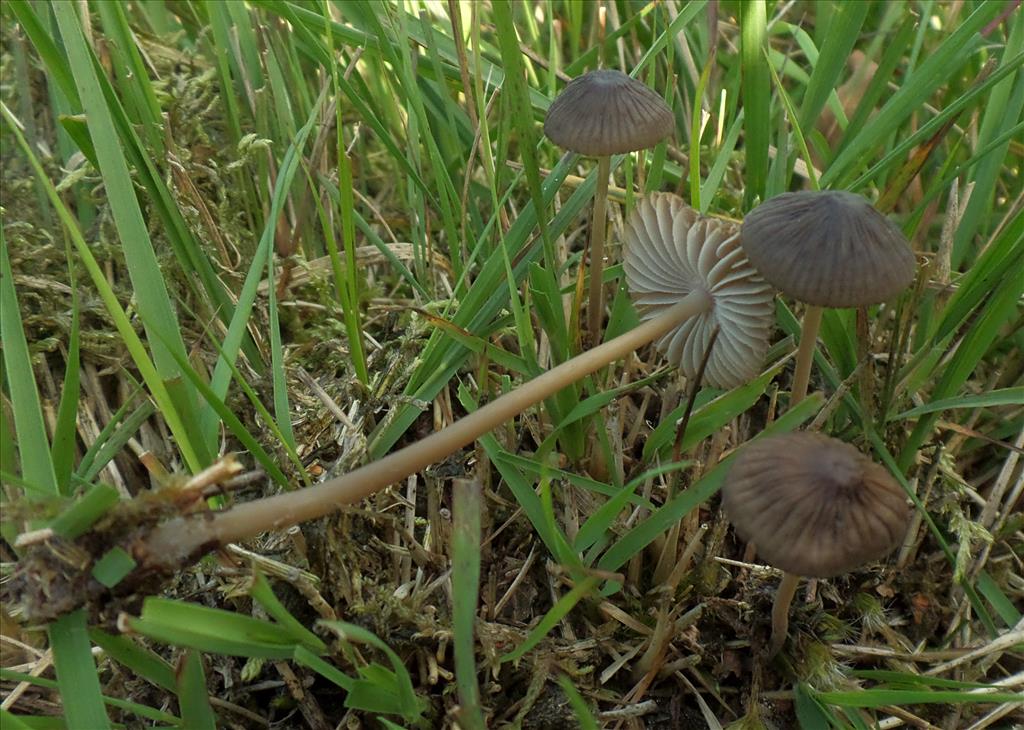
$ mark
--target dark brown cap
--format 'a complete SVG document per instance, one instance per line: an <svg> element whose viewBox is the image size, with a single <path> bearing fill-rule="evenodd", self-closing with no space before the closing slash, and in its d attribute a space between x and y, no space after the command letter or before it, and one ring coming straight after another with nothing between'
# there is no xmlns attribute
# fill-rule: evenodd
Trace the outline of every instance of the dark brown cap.
<svg viewBox="0 0 1024 730"><path fill-rule="evenodd" d="M879 303L895 297L914 280L915 260L907 241L899 229L861 196L843 191L804 191L783 194L768 200L747 215L742 224L742 244L750 260L770 283L784 293L800 301L824 307L855 307Z"/></svg>
<svg viewBox="0 0 1024 730"><path fill-rule="evenodd" d="M829 577L844 573L887 554L902 540L910 517L904 491L887 470L842 441L816 433L800 432L764 438L744 446L727 474L722 490L723 503L727 516L743 539L754 542L760 555L768 563L787 572L802 576Z"/></svg>
<svg viewBox="0 0 1024 730"><path fill-rule="evenodd" d="M566 149L589 156L609 156L651 147L672 133L674 128L674 119L670 109L661 97L645 85L616 70L595 70L574 79L550 105L544 124L545 134L556 144Z"/></svg>
<svg viewBox="0 0 1024 730"><path fill-rule="evenodd" d="M713 386L726 388L747 382L761 370L774 318L774 292L749 263L740 246L738 227L726 221L702 216L676 196L668 193L655 193L640 201L625 223L624 266L628 288L644 319L652 318L697 288L707 290L713 301L712 309L688 320L658 341L657 347L690 378L696 375L714 328L718 326L720 330L705 371L705 380Z"/></svg>

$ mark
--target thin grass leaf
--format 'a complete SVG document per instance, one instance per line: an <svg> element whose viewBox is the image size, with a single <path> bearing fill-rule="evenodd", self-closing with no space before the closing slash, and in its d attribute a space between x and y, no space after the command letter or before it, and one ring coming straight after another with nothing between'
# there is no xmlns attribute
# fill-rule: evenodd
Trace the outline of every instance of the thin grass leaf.
<svg viewBox="0 0 1024 730"><path fill-rule="evenodd" d="M700 391L681 446L683 451L689 450L712 434L718 431L727 423L752 407L765 392L784 365L784 361L778 363L748 383L723 393L708 388ZM649 435L644 445L643 458L646 462L654 461L660 453L663 459L674 441L679 421L686 407L684 403L668 414Z"/></svg>
<svg viewBox="0 0 1024 730"><path fill-rule="evenodd" d="M823 174L820 182L823 188L837 188L844 189L856 166L869 157L872 149L896 130L942 84L948 81L952 72L960 68L983 41L977 33L999 12L999 5L984 2L949 35L912 75L912 84L909 79L892 95L871 121L872 134L858 134L850 138Z"/></svg>
<svg viewBox="0 0 1024 730"><path fill-rule="evenodd" d="M112 55L111 65L117 76L118 85L126 102L126 110L134 123L139 127L148 147L158 159L165 154L162 113L146 67L139 51L139 43L131 28L123 5L119 3L99 3L96 7L100 17L104 34L108 37L107 51Z"/></svg>
<svg viewBox="0 0 1024 730"><path fill-rule="evenodd" d="M976 143L976 147L985 147L1011 125L1021 120L1021 113L1024 108L1024 90L1021 55L1024 49L1024 13L1016 12L1008 16L1007 23L1011 24L1006 44L1002 54L1003 64L1017 70L991 88L983 108ZM973 193L955 234L952 256L952 264L955 268L967 257L970 244L985 219L991 220L990 211L1000 176L1005 167L1010 142L1008 137L980 160L969 179L975 184Z"/></svg>
<svg viewBox="0 0 1024 730"><path fill-rule="evenodd" d="M460 705L459 724L470 730L483 730L486 726L482 711L475 656L475 629L480 575L481 513L483 509L480 483L472 480L455 480L453 488L453 526L451 552L452 560L452 625L455 660L455 673Z"/></svg>
<svg viewBox="0 0 1024 730"><path fill-rule="evenodd" d="M1024 616L1013 600L1008 597L987 571L983 571L978 575L975 585L977 589L993 608L1007 627L1017 626Z"/></svg>
<svg viewBox="0 0 1024 730"><path fill-rule="evenodd" d="M262 606L269 616L281 625L305 646L318 653L324 653L327 648L325 643L293 616L277 597L263 574L254 567L252 582L248 592L253 599Z"/></svg>
<svg viewBox="0 0 1024 730"><path fill-rule="evenodd" d="M796 716L800 726L801 730L827 730L837 724L834 715L820 704L814 696L808 691L802 683L798 683L794 689L794 701Z"/></svg>
<svg viewBox="0 0 1024 730"><path fill-rule="evenodd" d="M0 102L0 112L9 125L23 153L32 167L35 174L44 184L48 195L74 245L119 333L156 402L161 409L171 431L176 435L184 431L184 427L165 387L143 344L134 331L126 315L73 218L47 177L34 153L25 140L6 105ZM200 463L187 438L177 441L183 456L191 468L198 471Z"/></svg>
<svg viewBox="0 0 1024 730"><path fill-rule="evenodd" d="M267 259L268 303L269 328L271 356L271 376L273 389L274 419L281 437L291 450L296 450L295 436L292 428L291 411L288 394L288 384L284 361L284 346L281 336L274 258L272 254Z"/></svg>
<svg viewBox="0 0 1024 730"><path fill-rule="evenodd" d="M931 402L908 410L890 417L890 420L903 420L931 413L954 409L981 408L1005 405L1024 405L1024 386L1019 386L995 390L975 395L967 395Z"/></svg>
<svg viewBox="0 0 1024 730"><path fill-rule="evenodd" d="M111 707L137 715L141 718L174 726L180 726L180 720L174 715L140 704L106 696L102 696L103 702ZM60 686L59 682L3 668L0 668L0 679L17 682L25 682L31 685L51 690L58 690ZM68 724L67 727L75 730L79 727L100 728L104 725L79 726Z"/></svg>
<svg viewBox="0 0 1024 730"><path fill-rule="evenodd" d="M321 94L307 121L287 150L281 163L272 198L270 211L237 302L235 311L225 337L220 346L221 351L211 381L211 390L217 401L223 401L232 377L232 367L239 353L255 300L259 281L262 277L270 255L277 222L283 211L285 199L297 169L301 152L304 148L309 135L316 123L325 97ZM205 441L210 444L215 443L218 413L215 408L204 412L203 431Z"/></svg>
<svg viewBox="0 0 1024 730"><path fill-rule="evenodd" d="M88 482L93 481L99 474L118 454L122 453L125 446L137 434L140 427L153 416L156 410L150 401L146 400L125 417L125 415L135 399L130 397L113 416L86 452L74 473L77 479Z"/></svg>
<svg viewBox="0 0 1024 730"><path fill-rule="evenodd" d="M839 85L839 79L845 68L847 59L857 40L866 17L871 7L868 3L839 3L829 19L827 29L823 35L825 41L821 46L800 107L799 113L792 118L795 127L807 129L813 126L830 96Z"/></svg>
<svg viewBox="0 0 1024 730"><path fill-rule="evenodd" d="M543 640L546 635L567 615L578 602L586 597L595 590L600 581L596 578L590 577L582 581L559 599L530 632L526 639L512 651L507 653L500 658L501 663L517 661Z"/></svg>
<svg viewBox="0 0 1024 730"><path fill-rule="evenodd" d="M72 290L71 322L64 377L62 382L60 403L58 409L51 448L51 457L58 487L62 494L70 494L70 484L76 453L77 418L80 388L80 313L78 292L73 267L68 265L69 282ZM70 243L66 241L66 255L68 263L72 260L70 247Z"/></svg>
<svg viewBox="0 0 1024 730"><path fill-rule="evenodd" d="M87 629L87 616L84 610L79 610L62 617L49 626L48 632L58 684L63 702L64 715L70 727L101 730L110 727L100 686L98 673L92 655Z"/></svg>
<svg viewBox="0 0 1024 730"><path fill-rule="evenodd" d="M352 695L362 691L366 699L371 699L374 705L381 701L389 703L381 711L400 715L409 722L414 722L419 719L425 708L425 702L415 693L410 676L403 662L388 645L372 633L356 625L339 621L321 621L317 624L334 631L342 641L366 644L375 648L384 653L392 667L390 671L378 665L372 665L361 668L360 673L364 678L354 683L349 697L346 701L346 706L355 707L351 702L355 699Z"/></svg>
<svg viewBox="0 0 1024 730"><path fill-rule="evenodd" d="M228 611L166 599L150 597L145 599L140 617L124 617L124 623L133 632L155 641L181 647L188 647L204 652L264 659L286 659L292 656L296 647L303 644L291 632L279 624L261 620Z"/></svg>
<svg viewBox="0 0 1024 730"><path fill-rule="evenodd" d="M176 435L182 450L195 452L202 467L209 463L210 455L201 441L195 441L197 404L194 389L178 387L181 375L172 353L184 355L185 349L176 315L171 307L169 295L133 187L124 155L117 140L105 132L115 126L93 66L92 56L83 37L75 6L58 3L52 6L60 29L95 147L100 170L134 290L138 308L152 348L154 364L165 384L180 418L187 429Z"/></svg>
<svg viewBox="0 0 1024 730"><path fill-rule="evenodd" d="M7 379L20 460L21 473L29 490L28 495L36 498L59 494L59 489L42 414L42 410L27 342L24 333L3 227L0 225L0 337L5 345L3 361Z"/></svg>
<svg viewBox="0 0 1024 730"><path fill-rule="evenodd" d="M937 401L949 398L960 389L980 361L999 337L1004 328L1015 315L1020 297L1024 294L1024 268L1015 271L1008 271L1000 285L991 295L978 317L957 348L956 355L944 368L932 390L931 397ZM933 428L937 415L933 412L920 419L900 452L899 463L902 472L908 469L921 445Z"/></svg>
<svg viewBox="0 0 1024 730"><path fill-rule="evenodd" d="M182 722L185 727L200 730L214 730L217 726L216 717L211 707L206 686L206 679L199 653L189 650L179 657L176 670L176 691L181 713Z"/></svg>
<svg viewBox="0 0 1024 730"><path fill-rule="evenodd" d="M598 563L600 569L610 571L617 570L635 555L682 518L687 513L716 494L724 481L728 465L735 456L734 454L707 472L695 483L662 506L618 539L602 556ZM757 436L754 440L774 434L785 433L796 428L819 411L824 401L820 394L815 393L809 396L774 422ZM613 592L619 588L613 586L604 589L603 593Z"/></svg>
<svg viewBox="0 0 1024 730"><path fill-rule="evenodd" d="M574 549L579 552L585 552L604 536L609 533L612 525L620 513L634 498L636 489L642 485L648 478L682 469L690 465L691 461L681 461L664 465L656 469L644 473L640 478L632 480L590 515L580 528L573 544Z"/></svg>
<svg viewBox="0 0 1024 730"><path fill-rule="evenodd" d="M764 58L766 39L766 10L764 0L753 0L742 5L740 18L741 32L742 95L744 111L744 146L747 183L744 194L744 207L750 209L755 199L764 199L767 179L770 118L770 81Z"/></svg>
<svg viewBox="0 0 1024 730"><path fill-rule="evenodd" d="M279 485L287 490L293 487L278 465L275 460L249 431L240 419L187 362L182 362L183 372L225 426L261 465L269 476ZM261 416L281 440L293 461L301 466L301 462L289 444L284 440L283 435L276 431L277 426L272 416L260 403L257 409L262 409ZM250 398L250 402L259 403L258 397L246 383L241 387ZM238 377L238 382L244 383L232 362L230 372ZM300 472L308 484L308 476L303 468Z"/></svg>
<svg viewBox="0 0 1024 730"><path fill-rule="evenodd" d="M92 642L104 650L107 656L129 669L136 675L145 679L156 686L173 692L175 687L174 669L169 662L130 638L122 635L113 635L97 628L91 628L88 633Z"/></svg>
<svg viewBox="0 0 1024 730"><path fill-rule="evenodd" d="M814 696L820 701L829 704L848 707L877 708L893 705L897 706L917 704L961 704L982 703L991 704L1024 702L1024 693L1013 694L996 692L988 693L945 691L926 691L870 689L866 690L843 692L814 692Z"/></svg>
<svg viewBox="0 0 1024 730"><path fill-rule="evenodd" d="M541 189L541 178L535 153L534 120L519 42L509 0L494 0L492 7L496 32L502 59L506 72L502 87L505 101L511 106L511 117L518 136L531 200L536 210L541 211L537 221L543 243L545 265L553 272L556 268L556 258L552 238L547 226L548 208Z"/></svg>
<svg viewBox="0 0 1024 730"><path fill-rule="evenodd" d="M588 705L574 685L571 678L567 675L559 673L558 680L559 685L566 696L572 709L578 724L579 730L598 730L599 726Z"/></svg>

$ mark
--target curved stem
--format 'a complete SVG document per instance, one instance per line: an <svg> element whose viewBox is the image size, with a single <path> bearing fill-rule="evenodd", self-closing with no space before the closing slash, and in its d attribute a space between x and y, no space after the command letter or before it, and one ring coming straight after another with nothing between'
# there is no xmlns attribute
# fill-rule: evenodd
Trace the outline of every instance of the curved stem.
<svg viewBox="0 0 1024 730"><path fill-rule="evenodd" d="M278 495L239 505L223 512L175 518L155 527L136 557L153 567L183 562L198 552L270 530L278 530L325 515L341 505L355 502L440 460L537 403L571 384L667 333L688 319L710 309L712 301L704 290L695 290L663 313L613 340L586 351L489 403L440 431L365 466L314 487Z"/></svg>
<svg viewBox="0 0 1024 730"><path fill-rule="evenodd" d="M789 407L794 407L806 396L815 347L822 316L822 307L809 305L804 315Z"/></svg>
<svg viewBox="0 0 1024 730"><path fill-rule="evenodd" d="M788 631L788 618L790 606L801 577L785 571L782 581L777 590L772 610L772 633L769 646L769 660L777 655L785 642Z"/></svg>
<svg viewBox="0 0 1024 730"><path fill-rule="evenodd" d="M591 230L589 298L588 309L588 332L591 344L600 342L600 328L603 317L603 270L604 246L607 224L606 206L610 167L610 156L599 157L597 188L595 197Z"/></svg>

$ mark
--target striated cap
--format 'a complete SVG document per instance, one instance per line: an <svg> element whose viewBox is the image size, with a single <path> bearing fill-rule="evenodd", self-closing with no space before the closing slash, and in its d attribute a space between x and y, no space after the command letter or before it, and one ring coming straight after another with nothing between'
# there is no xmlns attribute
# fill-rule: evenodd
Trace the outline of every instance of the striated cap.
<svg viewBox="0 0 1024 730"><path fill-rule="evenodd" d="M673 194L656 193L640 201L625 223L624 267L629 290L644 319L652 318L698 287L707 290L713 301L712 309L688 320L658 341L657 347L690 378L696 375L713 331L717 325L720 330L705 371L705 378L712 386L726 388L747 382L760 371L774 318L774 292L748 261L739 243L739 227L725 221L702 216Z"/></svg>
<svg viewBox="0 0 1024 730"><path fill-rule="evenodd" d="M760 439L743 447L728 473L722 489L724 511L742 538L753 542L766 562L787 572L802 576L829 577L844 573L887 554L902 540L910 517L903 490L885 468L877 464L846 443L817 433L800 432Z"/></svg>
<svg viewBox="0 0 1024 730"><path fill-rule="evenodd" d="M806 303L828 307L855 307L879 303L895 297L913 281L915 266L914 255L900 230L861 196L843 191L804 191L783 194L770 199L749 213L742 223L742 244L751 262L771 284L784 293Z"/></svg>
<svg viewBox="0 0 1024 730"><path fill-rule="evenodd" d="M609 156L651 147L672 133L674 128L674 119L670 109L659 95L645 85L616 70L594 70L572 80L550 106L544 122L544 133L556 144L566 149L589 156Z"/></svg>

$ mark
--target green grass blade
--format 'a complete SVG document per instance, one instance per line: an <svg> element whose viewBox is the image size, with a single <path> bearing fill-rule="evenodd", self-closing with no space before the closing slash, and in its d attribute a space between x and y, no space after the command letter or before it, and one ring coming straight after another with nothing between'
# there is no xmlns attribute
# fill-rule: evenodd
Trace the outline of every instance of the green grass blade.
<svg viewBox="0 0 1024 730"><path fill-rule="evenodd" d="M151 650L144 647L129 637L110 634L100 629L94 628L89 630L89 636L92 642L104 650L108 657L130 669L134 673L158 687L173 692L175 687L175 679L174 670L171 664Z"/></svg>
<svg viewBox="0 0 1024 730"><path fill-rule="evenodd" d="M206 684L206 679L199 653L189 650L179 657L176 674L177 684L177 695L180 707L183 726L200 730L214 730L217 726L216 717L210 705Z"/></svg>
<svg viewBox="0 0 1024 730"><path fill-rule="evenodd" d="M27 486L31 487L30 495L36 497L59 494L59 490L43 417L41 404L33 372L31 358L24 332L5 238L0 225L0 337L4 344L4 361L20 458L21 473Z"/></svg>
<svg viewBox="0 0 1024 730"><path fill-rule="evenodd" d="M828 27L823 36L823 41L798 113L793 119L794 126L804 129L813 127L833 90L839 85L840 76L844 72L847 59L858 38L865 19L871 7L868 2L839 3L830 18Z"/></svg>
<svg viewBox="0 0 1024 730"><path fill-rule="evenodd" d="M850 139L823 174L820 182L823 188L844 187L857 166L870 157L872 150L892 133L929 98L940 85L948 81L953 70L960 68L983 41L977 33L999 12L999 5L992 3L983 3L948 36L901 87L887 101L871 122L871 134L859 134Z"/></svg>
<svg viewBox="0 0 1024 730"><path fill-rule="evenodd" d="M480 706L480 695L475 656L475 631L480 575L480 560L482 496L479 482L468 480L455 480L453 500L452 567L452 618L456 681L461 711L458 722L469 730L483 730L486 726Z"/></svg>
<svg viewBox="0 0 1024 730"><path fill-rule="evenodd" d="M59 491L64 494L70 493L70 482L73 471L76 451L77 419L80 389L80 317L79 298L72 266L68 266L68 270L72 291L71 322L64 377L62 382L61 393L51 449L51 457ZM67 260L71 262L71 251L68 245Z"/></svg>
<svg viewBox="0 0 1024 730"><path fill-rule="evenodd" d="M181 725L179 718L169 713L162 712L148 706L111 697L103 696L104 703L120 710L132 713L148 720L173 726ZM60 686L58 682L33 675L0 668L0 679L27 683L31 685L51 690L58 690ZM73 729L78 726L60 724L56 727ZM101 728L103 725L83 726ZM41 727L50 728L49 724Z"/></svg>
<svg viewBox="0 0 1024 730"><path fill-rule="evenodd" d="M84 610L78 610L59 619L51 624L48 631L56 673L64 708L64 715L70 727L100 730L110 727L100 687L99 676L92 655L87 629L87 617Z"/></svg>
<svg viewBox="0 0 1024 730"><path fill-rule="evenodd" d="M517 661L543 640L546 635L567 615L578 602L593 592L599 582L597 578L586 578L559 599L530 632L526 639L512 651L507 653L500 658L502 663Z"/></svg>
<svg viewBox="0 0 1024 730"><path fill-rule="evenodd" d="M153 597L145 599L141 616L124 618L132 631L155 641L211 653L269 659L288 659L302 642L281 625L228 611L171 600Z"/></svg>
<svg viewBox="0 0 1024 730"><path fill-rule="evenodd" d="M987 95L975 146L982 148L1016 122L1021 121L1021 113L1024 108L1024 73L1020 55L1024 50L1024 13L1016 12L1008 16L1007 21L1012 23L1002 58L1004 65L1017 68L1015 72L995 85ZM1010 142L1008 138L979 161L969 179L975 184L971 199L956 231L952 256L952 264L955 268L967 257L969 245L985 219L991 220L990 211L1001 173L1005 165Z"/></svg>
<svg viewBox="0 0 1024 730"><path fill-rule="evenodd" d="M300 156L310 133L318 119L325 96L321 95L309 118L287 150L281 163L272 198L270 212L237 302L235 311L227 333L220 347L221 352L211 380L211 390L218 400L224 400L232 375L232 366L238 356L256 297L258 285L266 268L268 259L271 255L277 221L282 213L286 196L299 166ZM216 441L217 413L208 410L204 419L204 440L211 445Z"/></svg>
<svg viewBox="0 0 1024 730"><path fill-rule="evenodd" d="M763 199L765 195L768 170L769 131L771 127L770 106L770 86L769 77L763 54L766 47L766 8L763 0L754 0L741 5L741 39L742 95L744 110L744 146L747 183L744 194L744 207L750 209L755 199Z"/></svg>
<svg viewBox="0 0 1024 730"><path fill-rule="evenodd" d="M168 385L180 380L181 375L171 351L184 355L185 349L180 330L134 189L123 153L117 139L108 133L115 126L94 69L92 56L83 37L76 8L72 5L57 3L53 8L65 44L96 152L107 195L135 293L138 308L152 348L154 364L160 376ZM187 430L179 435L183 449L195 452L203 466L209 463L210 455L201 442L194 440L198 409L194 390L188 387L172 390L168 386L168 391Z"/></svg>
<svg viewBox="0 0 1024 730"><path fill-rule="evenodd" d="M598 562L598 567L604 570L613 571L617 570L635 555L682 518L687 513L716 494L723 483L727 467L733 457L721 462L708 472L698 481L656 510L645 520L628 531L607 550ZM812 394L773 423L755 438L791 431L810 418L822 407L823 400L820 394Z"/></svg>
<svg viewBox="0 0 1024 730"><path fill-rule="evenodd" d="M931 402L908 410L890 417L890 420L901 420L951 409L969 409L1006 405L1024 405L1024 386L1018 386L995 390L980 394L959 396Z"/></svg>

